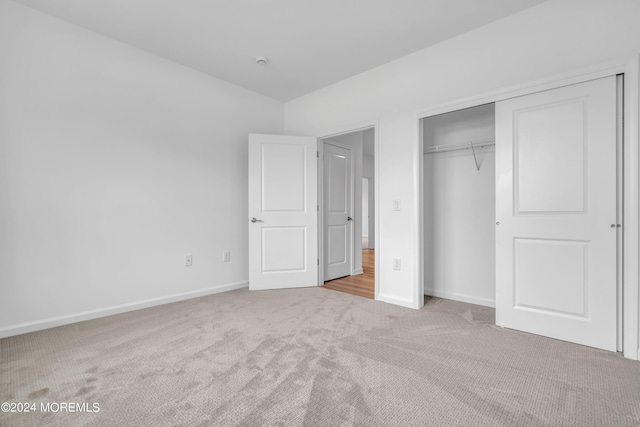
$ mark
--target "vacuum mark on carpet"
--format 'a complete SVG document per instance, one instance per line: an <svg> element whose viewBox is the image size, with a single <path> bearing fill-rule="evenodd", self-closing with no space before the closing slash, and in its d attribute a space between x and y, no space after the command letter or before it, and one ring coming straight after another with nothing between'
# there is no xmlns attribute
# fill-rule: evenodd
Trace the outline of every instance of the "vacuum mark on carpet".
<svg viewBox="0 0 640 427"><path fill-rule="evenodd" d="M92 386L88 387L83 387L76 393L75 397L78 397L89 393L94 390L95 390L96 387Z"/></svg>
<svg viewBox="0 0 640 427"><path fill-rule="evenodd" d="M49 388L44 388L39 390L38 390L31 393L28 396L29 399L35 399L46 396L49 392Z"/></svg>

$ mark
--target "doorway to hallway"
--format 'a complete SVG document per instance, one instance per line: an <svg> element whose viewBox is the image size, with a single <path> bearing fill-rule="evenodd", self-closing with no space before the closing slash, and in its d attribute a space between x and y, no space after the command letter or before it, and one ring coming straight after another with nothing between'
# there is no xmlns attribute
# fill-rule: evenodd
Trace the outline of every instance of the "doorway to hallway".
<svg viewBox="0 0 640 427"><path fill-rule="evenodd" d="M371 299L374 299L375 289L375 254L374 249L366 248L362 250L362 258L363 274L343 277L338 279L332 280L324 283L325 288L355 295Z"/></svg>
<svg viewBox="0 0 640 427"><path fill-rule="evenodd" d="M322 138L319 147L319 182L320 241L320 283L329 288L369 298L375 299L375 234L376 214L375 150L375 128L371 127ZM341 263L350 269L336 271L334 267Z"/></svg>

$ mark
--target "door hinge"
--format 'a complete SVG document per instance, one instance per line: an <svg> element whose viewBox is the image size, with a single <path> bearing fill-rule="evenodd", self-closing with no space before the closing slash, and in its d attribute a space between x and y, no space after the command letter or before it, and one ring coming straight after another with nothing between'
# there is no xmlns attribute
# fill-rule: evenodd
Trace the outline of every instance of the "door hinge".
<svg viewBox="0 0 640 427"><path fill-rule="evenodd" d="M319 158L319 151L317 151L317 158Z"/></svg>
<svg viewBox="0 0 640 427"><path fill-rule="evenodd" d="M319 213L319 205L317 205L317 210Z"/></svg>
<svg viewBox="0 0 640 427"><path fill-rule="evenodd" d="M319 259L317 259L317 265L319 265Z"/></svg>

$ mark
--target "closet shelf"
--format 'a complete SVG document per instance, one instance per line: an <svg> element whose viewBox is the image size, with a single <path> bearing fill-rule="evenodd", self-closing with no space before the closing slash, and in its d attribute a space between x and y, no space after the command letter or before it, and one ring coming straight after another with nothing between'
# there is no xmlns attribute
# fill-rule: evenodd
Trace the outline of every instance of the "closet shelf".
<svg viewBox="0 0 640 427"><path fill-rule="evenodd" d="M495 145L495 139L484 139L480 140L470 141L466 143L462 144L446 144L434 146L428 148L423 152L426 154L431 154L439 152L443 152L461 150L471 149L472 151L475 164L477 172L480 173L480 165L477 158L475 149Z"/></svg>
<svg viewBox="0 0 640 427"><path fill-rule="evenodd" d="M485 139L481 140L475 140L460 144L446 144L429 147L423 152L426 154L430 154L438 152L442 152L462 150L469 149L486 147L495 145L495 140L491 139Z"/></svg>

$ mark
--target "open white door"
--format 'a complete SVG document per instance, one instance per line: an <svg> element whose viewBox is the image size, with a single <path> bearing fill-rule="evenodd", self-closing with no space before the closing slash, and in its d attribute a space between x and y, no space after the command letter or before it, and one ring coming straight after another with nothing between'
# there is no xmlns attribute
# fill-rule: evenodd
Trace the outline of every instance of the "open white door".
<svg viewBox="0 0 640 427"><path fill-rule="evenodd" d="M249 139L249 284L250 290L318 286L317 219L317 138L306 137L250 134Z"/></svg>
<svg viewBox="0 0 640 427"><path fill-rule="evenodd" d="M352 157L350 149L326 142L324 148L323 176L324 182L324 256L325 263L324 280L327 281L346 276L351 275L352 263L352 238L353 234L352 191Z"/></svg>
<svg viewBox="0 0 640 427"><path fill-rule="evenodd" d="M618 232L616 202L616 78L610 77L502 101L496 105L496 323L502 326L612 351L616 351L616 241Z"/></svg>

